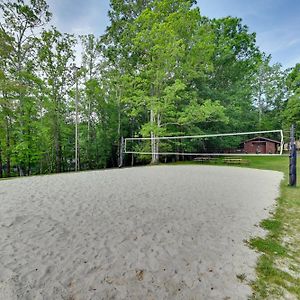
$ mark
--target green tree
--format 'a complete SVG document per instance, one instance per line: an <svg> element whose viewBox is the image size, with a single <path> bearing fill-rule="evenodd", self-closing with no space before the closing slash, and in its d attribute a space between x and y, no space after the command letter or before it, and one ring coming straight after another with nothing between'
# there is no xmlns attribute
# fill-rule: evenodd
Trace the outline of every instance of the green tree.
<svg viewBox="0 0 300 300"><path fill-rule="evenodd" d="M204 129L216 132L238 132L245 131L256 128L256 111L253 106L252 91L253 78L256 73L261 57L261 53L257 47L255 33L250 33L248 27L242 23L240 18L226 17L227 18L209 20L204 18L203 22L210 24L214 34L214 50L212 60L213 67L205 83L198 86L199 93L204 97L219 100L226 110L226 114L229 118L229 123L225 126L220 126L214 127L209 124L209 128Z"/></svg>
<svg viewBox="0 0 300 300"><path fill-rule="evenodd" d="M100 105L98 106L99 102L103 101L104 97L103 89L100 84L101 72L102 65L101 58L101 44L100 39L97 39L93 34L80 37L82 48L82 66L84 81L84 89L81 95L81 119L82 119L80 132L81 132L80 138L81 160L83 167L93 169L98 166L98 162L97 158L99 157L98 144L96 141L97 133L96 127L99 120L97 116L96 110Z"/></svg>
<svg viewBox="0 0 300 300"><path fill-rule="evenodd" d="M11 120L13 112L10 101L7 96L9 92L13 89L13 82L7 78L6 73L5 75L6 70L7 62L12 51L11 42L11 38L0 28L0 94L0 157L0 177L4 176L3 175L3 167L5 163L6 169L6 176L10 177L10 160L11 152L10 154L11 146L10 140L11 138L10 130L11 126Z"/></svg>
<svg viewBox="0 0 300 300"><path fill-rule="evenodd" d="M132 29L132 23L154 0L139 0L135 1L129 0L111 0L110 5L109 17L111 23L108 27L105 34L101 38L104 57L105 57L107 65L103 74L107 80L105 80L107 88L110 90L109 97L110 101L115 103L118 115L117 119L118 123L117 128L117 135L118 143L117 150L118 156L120 149L120 137L126 135L134 135L134 133L140 126L130 112L128 105L125 100L129 94L127 88L133 85L128 80L134 71L139 55L132 50L132 41L135 37L135 33Z"/></svg>
<svg viewBox="0 0 300 300"><path fill-rule="evenodd" d="M288 98L286 82L287 72L282 70L282 66L278 63L271 65L270 61L272 56L267 56L269 57L264 57L258 67L258 70L255 76L253 88L254 105L257 107L258 113L258 129L273 129L282 127L281 113L284 109L286 104L287 96Z"/></svg>
<svg viewBox="0 0 300 300"><path fill-rule="evenodd" d="M155 137L167 134L175 134L184 130L189 131L194 124L200 125L209 120L220 121L227 121L223 109L217 99L213 100L197 97L197 92L193 85L193 81L204 77L211 65L213 34L208 25L203 25L199 10L192 8L193 1L179 1L175 2L167 1L155 1L151 4L151 8L146 8L134 22L131 30L135 33L133 56L136 56L135 77L140 78L142 92L138 101L143 104L149 113L149 119L141 128L142 135L152 137L151 149L153 162L158 161L158 155L154 154L159 152L159 144Z"/></svg>
<svg viewBox="0 0 300 300"><path fill-rule="evenodd" d="M31 173L32 158L36 157L34 136L36 129L36 114L35 83L38 81L34 73L35 69L36 53L35 33L37 29L47 23L51 17L46 1L42 0L32 0L26 2L22 0L4 1L0 2L1 18L0 27L2 32L9 37L9 44L11 48L11 53L7 59L4 72L7 79L15 82L14 89L7 93L6 98L10 98L11 106L13 106L13 120L9 116L10 122L9 134L14 134L16 142L15 147L7 152L14 154L15 162L18 166L19 171L21 175ZM12 139L10 135L9 141ZM10 162L6 165L10 166Z"/></svg>
<svg viewBox="0 0 300 300"><path fill-rule="evenodd" d="M39 64L45 86L45 91L44 112L43 117L46 127L48 142L48 155L51 162L50 171L61 172L67 163L67 159L71 160L73 157L74 146L73 140L69 138L69 133L72 129L72 125L74 122L74 117L69 110L67 98L69 90L74 83L74 70L71 68L74 60L74 48L76 41L73 35L67 34L62 34L54 28L52 30L42 32L39 47ZM54 157L51 156L54 152Z"/></svg>
<svg viewBox="0 0 300 300"><path fill-rule="evenodd" d="M287 83L290 94L286 108L283 112L284 124L286 128L290 128L291 124L295 124L298 129L300 126L300 63L298 63L292 70L288 76L287 81Z"/></svg>

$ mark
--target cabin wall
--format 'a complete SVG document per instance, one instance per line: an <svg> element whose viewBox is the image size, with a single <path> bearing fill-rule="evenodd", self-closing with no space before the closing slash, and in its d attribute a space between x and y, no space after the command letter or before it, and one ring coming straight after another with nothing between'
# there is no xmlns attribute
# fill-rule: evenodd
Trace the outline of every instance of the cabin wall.
<svg viewBox="0 0 300 300"><path fill-rule="evenodd" d="M258 142L250 141L244 144L244 151L249 154L254 154L258 152L264 154L266 153L266 143L264 142Z"/></svg>
<svg viewBox="0 0 300 300"><path fill-rule="evenodd" d="M250 154L254 154L258 152L262 154L276 154L277 152L277 147L275 143L267 141L265 142L250 141L245 143L244 144L244 152Z"/></svg>
<svg viewBox="0 0 300 300"><path fill-rule="evenodd" d="M269 142L267 142L266 145L266 153L269 154L275 154L277 149L275 148L277 148L275 143Z"/></svg>

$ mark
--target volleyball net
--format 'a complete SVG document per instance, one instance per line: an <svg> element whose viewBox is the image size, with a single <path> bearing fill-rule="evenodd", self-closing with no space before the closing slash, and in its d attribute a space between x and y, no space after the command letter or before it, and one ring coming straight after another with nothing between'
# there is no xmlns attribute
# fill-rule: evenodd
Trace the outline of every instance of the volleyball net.
<svg viewBox="0 0 300 300"><path fill-rule="evenodd" d="M168 155L193 156L207 156L262 155L282 155L284 150L284 136L282 130L270 130L268 131L242 132L238 133L207 134L184 136L167 136L137 137L125 138L123 148L125 154L166 156Z"/></svg>

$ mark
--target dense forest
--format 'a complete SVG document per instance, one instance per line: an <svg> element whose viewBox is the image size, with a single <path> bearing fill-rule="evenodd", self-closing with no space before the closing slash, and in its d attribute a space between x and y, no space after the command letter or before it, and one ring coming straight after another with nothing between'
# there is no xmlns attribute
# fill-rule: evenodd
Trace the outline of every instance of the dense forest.
<svg viewBox="0 0 300 300"><path fill-rule="evenodd" d="M285 71L279 63L272 64L270 55L261 51L257 45L255 33L251 33L241 19L230 17L219 19L210 19L202 15L194 0L111 0L109 13L110 23L103 36L97 37L93 35L77 36L60 32L50 24L52 15L45 0L5 0L0 2L0 177L4 177L72 171L75 167L77 156L78 169L85 170L117 166L120 149L120 137L150 137L208 133L236 132L288 128L293 123L300 125L300 64ZM78 46L82 49L80 66L75 65ZM75 131L78 135L78 147L75 146Z"/></svg>

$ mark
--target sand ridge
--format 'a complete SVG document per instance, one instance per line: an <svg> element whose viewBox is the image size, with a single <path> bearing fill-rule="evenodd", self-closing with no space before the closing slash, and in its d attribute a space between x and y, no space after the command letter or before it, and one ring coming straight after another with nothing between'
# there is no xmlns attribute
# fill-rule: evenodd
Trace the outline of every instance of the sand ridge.
<svg viewBox="0 0 300 300"><path fill-rule="evenodd" d="M245 273L247 280L253 278L257 254L246 246L243 241L253 235L263 234L262 230L255 225L268 216L278 194L282 174L278 172L236 168L201 166L160 166L88 172L33 177L0 182L0 300L17 299L157 299L246 299L251 291L247 285L237 279L236 275Z"/></svg>

